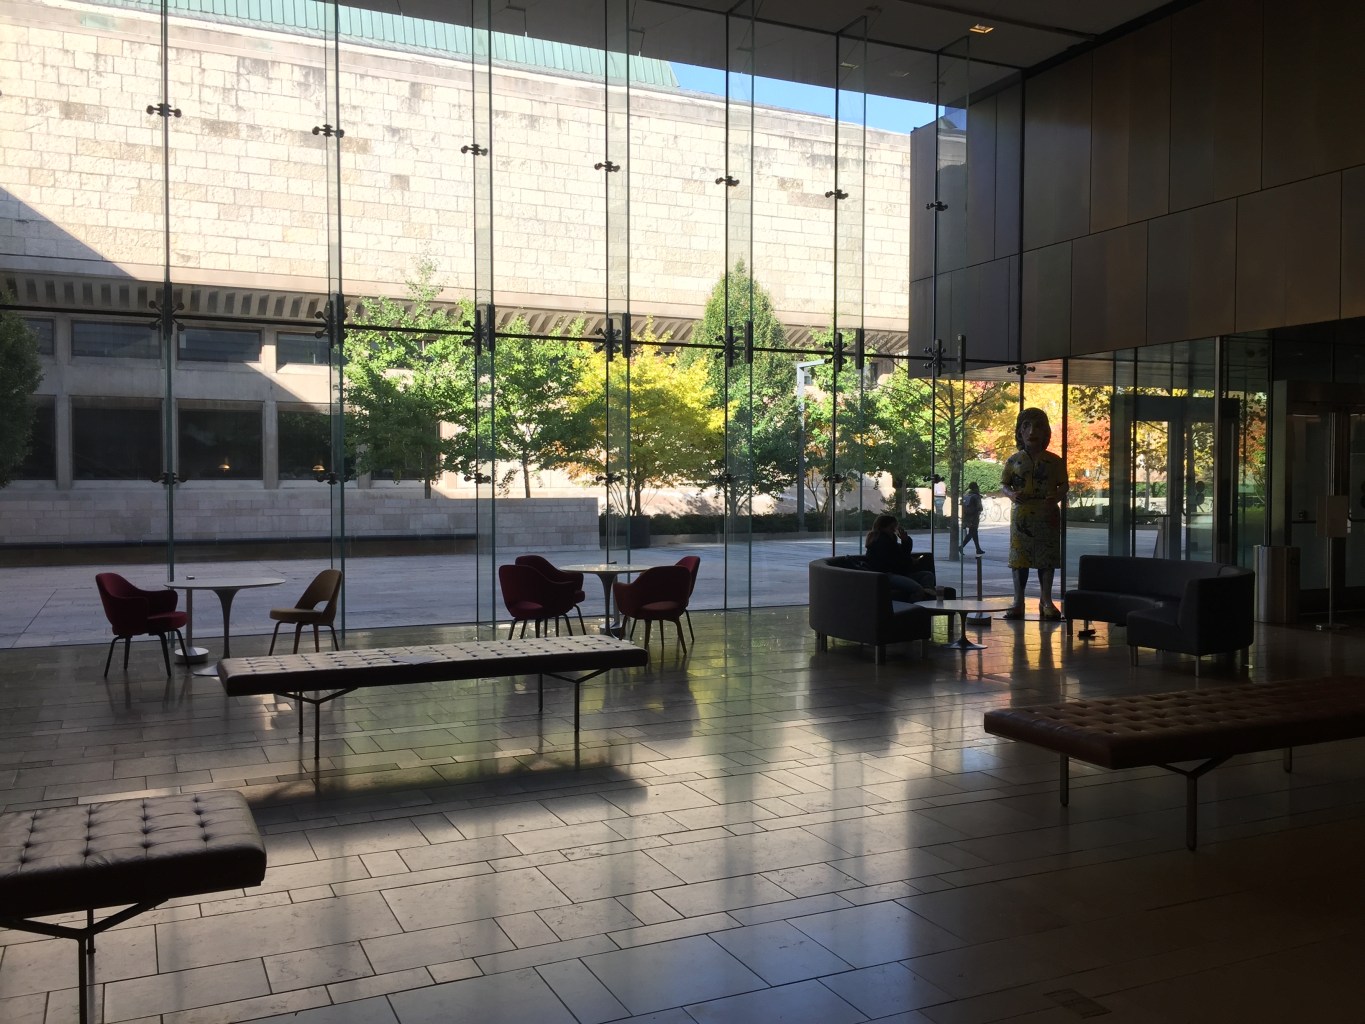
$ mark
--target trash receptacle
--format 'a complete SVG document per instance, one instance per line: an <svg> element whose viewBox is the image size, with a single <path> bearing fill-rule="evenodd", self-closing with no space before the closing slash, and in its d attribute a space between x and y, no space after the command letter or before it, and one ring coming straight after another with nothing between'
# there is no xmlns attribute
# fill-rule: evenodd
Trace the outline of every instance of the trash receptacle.
<svg viewBox="0 0 1365 1024"><path fill-rule="evenodd" d="M1298 619L1300 588L1300 548L1291 546L1256 545L1254 549L1255 568L1257 580L1256 621L1272 623L1293 623Z"/></svg>

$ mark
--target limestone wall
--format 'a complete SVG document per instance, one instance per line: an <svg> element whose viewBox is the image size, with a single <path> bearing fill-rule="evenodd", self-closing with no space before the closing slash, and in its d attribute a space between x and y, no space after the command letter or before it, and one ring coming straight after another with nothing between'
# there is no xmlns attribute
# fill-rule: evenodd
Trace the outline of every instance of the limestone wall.
<svg viewBox="0 0 1365 1024"><path fill-rule="evenodd" d="M833 252L841 251L839 303L846 312L864 302L869 324L905 325L908 314L909 136L868 129L862 141L843 138L838 183L851 197L838 205L823 194L836 185L835 127L827 118L766 108L754 111L754 155L727 168L742 180L736 189L714 183L726 171L725 104L715 97L632 86L629 127L617 126L611 156L624 170L608 176L592 166L607 157L601 83L505 68L494 74L491 131L473 140L471 74L467 64L439 55L342 45L339 118L328 112L332 96L322 40L179 18L170 20L170 102L183 116L166 119L145 112L161 99L159 21L135 11L70 3L6 0L0 3L0 79L5 82L0 131L7 173L0 199L0 269L124 276L159 282L163 253L162 136L168 130L172 277L178 283L325 292L330 244L339 227L329 213L339 178L341 254L347 294L400 293L420 253L433 257L451 296L473 293L476 249L491 256L495 298L569 310L600 310L608 287L629 288L636 311L696 316L725 267L727 202L733 255L753 265L782 315L804 323L827 323L833 304ZM331 142L313 129L337 120L344 129L338 175ZM462 155L459 148L474 140L491 148L487 158Z"/></svg>
<svg viewBox="0 0 1365 1024"><path fill-rule="evenodd" d="M169 533L164 491L159 487L124 486L59 492L9 488L0 491L0 547L9 546L163 543ZM181 489L176 496L175 535L178 542L272 539L326 539L331 528L328 487L322 485L292 488ZM378 487L366 490L347 487L346 496L346 535L361 538L396 538L448 534L474 536L478 509L473 498L451 498L438 494L427 500L417 488ZM598 548L598 504L595 497L567 498L497 499L498 536L532 538L544 549Z"/></svg>

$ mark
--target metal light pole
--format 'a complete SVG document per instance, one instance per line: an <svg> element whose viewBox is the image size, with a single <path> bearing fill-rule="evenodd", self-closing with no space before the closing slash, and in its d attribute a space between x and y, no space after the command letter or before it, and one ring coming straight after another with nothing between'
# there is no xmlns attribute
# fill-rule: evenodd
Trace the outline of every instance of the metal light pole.
<svg viewBox="0 0 1365 1024"><path fill-rule="evenodd" d="M796 361L795 366L795 395L798 406L797 494L796 502L797 532L805 532L805 495L806 483L805 454L804 450L806 437L805 424L805 404L806 370L824 363L823 359L807 361Z"/></svg>

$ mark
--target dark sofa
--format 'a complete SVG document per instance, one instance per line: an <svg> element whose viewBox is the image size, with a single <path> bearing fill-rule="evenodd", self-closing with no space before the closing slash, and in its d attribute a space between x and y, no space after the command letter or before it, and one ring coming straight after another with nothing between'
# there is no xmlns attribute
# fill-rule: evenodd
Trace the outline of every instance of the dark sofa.
<svg viewBox="0 0 1365 1024"><path fill-rule="evenodd" d="M928 610L909 603L892 600L887 574L868 570L861 556L838 556L818 559L809 563L809 624L816 634L818 649L827 650L829 637L874 646L876 663L885 663L887 644L927 640L931 634L932 616ZM912 553L909 568L915 572L935 572L932 553ZM956 596L952 588L945 588L945 597Z"/></svg>
<svg viewBox="0 0 1365 1024"><path fill-rule="evenodd" d="M1255 573L1237 566L1219 563L1103 555L1083 555L1079 561L1077 587L1064 595L1064 608L1069 628L1075 619L1103 621L1125 626L1134 664L1140 646L1193 655L1198 659L1204 655L1241 651L1244 661L1254 635L1253 609Z"/></svg>

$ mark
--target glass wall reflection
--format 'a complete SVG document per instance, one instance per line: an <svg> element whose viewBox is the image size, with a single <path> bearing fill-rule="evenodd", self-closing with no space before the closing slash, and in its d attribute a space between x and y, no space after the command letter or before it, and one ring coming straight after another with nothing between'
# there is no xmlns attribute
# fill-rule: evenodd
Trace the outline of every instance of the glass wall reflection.
<svg viewBox="0 0 1365 1024"><path fill-rule="evenodd" d="M806 562L820 554L858 552L872 517L890 510L937 556L943 581L974 591L975 549L963 556L962 496L978 484L986 593L1006 593L1007 513L996 492L1021 402L1047 407L1073 469L1067 559L1097 543L1152 549L1164 514L1167 550L1209 558L1217 541L1212 498L1200 505L1197 485L1213 486L1213 346L1097 358L1063 390L1064 366L1016 372L964 358L971 264L968 129L975 75L968 42L936 55L870 44L860 22L836 37L759 21L754 4L711 15L660 3L599 0L571 42L538 38L534 12L464 0L444 23L320 2L209 17L189 0L75 5L55 17L137 72L118 89L63 49L36 50L40 62L79 78L85 106L34 120L30 134L89 187L79 201L45 191L41 166L11 184L46 220L39 257L3 270L44 360L32 449L6 493L48 502L6 542L93 567L135 556L142 584L215 569L280 575L283 590L243 596L233 619L250 632L326 564L346 568L346 627L504 620L496 565L533 552L558 563L661 564L696 553L704 560L694 608L738 608L803 600ZM1237 545L1256 534L1254 450L1268 388L1247 379L1238 385ZM1114 394L1134 396L1126 413L1121 496L1113 491ZM47 8L2 0L14 31L39 39ZM688 64L661 56L669 30L695 41ZM1185 403L1180 417L1146 401ZM90 145L67 145L77 121Z"/></svg>

